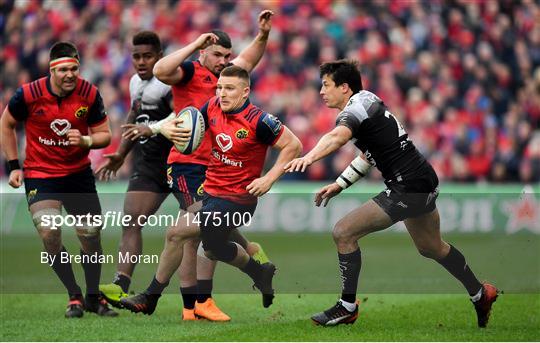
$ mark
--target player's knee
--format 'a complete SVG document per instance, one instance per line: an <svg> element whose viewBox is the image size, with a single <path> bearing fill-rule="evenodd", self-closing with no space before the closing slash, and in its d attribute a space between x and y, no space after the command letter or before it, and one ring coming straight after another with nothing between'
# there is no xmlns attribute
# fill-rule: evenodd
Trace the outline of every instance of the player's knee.
<svg viewBox="0 0 540 343"><path fill-rule="evenodd" d="M100 238L101 226L84 225L76 228L77 236L81 239L91 241L99 240Z"/></svg>
<svg viewBox="0 0 540 343"><path fill-rule="evenodd" d="M168 243L173 244L181 244L185 243L188 238L187 235L186 230L182 230L181 228L174 227L170 228L169 228L166 235L166 239Z"/></svg>
<svg viewBox="0 0 540 343"><path fill-rule="evenodd" d="M228 241L221 241L215 240L209 239L211 240L203 240L203 247L205 251L205 255L210 259L217 260L225 262L230 262L236 257L237 253L237 246L235 243Z"/></svg>
<svg viewBox="0 0 540 343"><path fill-rule="evenodd" d="M332 234L334 241L337 244L347 243L354 239L349 226L347 225L342 221L338 221L335 225L333 229Z"/></svg>

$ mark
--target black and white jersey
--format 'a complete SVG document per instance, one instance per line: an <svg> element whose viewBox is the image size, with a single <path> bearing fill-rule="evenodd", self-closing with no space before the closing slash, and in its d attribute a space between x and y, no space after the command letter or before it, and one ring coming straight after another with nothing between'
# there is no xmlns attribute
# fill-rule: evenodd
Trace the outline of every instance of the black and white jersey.
<svg viewBox="0 0 540 343"><path fill-rule="evenodd" d="M136 115L136 123L139 124L149 125L165 118L172 112L171 103L172 96L171 87L163 83L153 76L150 80L143 80L136 74L131 78L129 87L131 99L131 107ZM172 143L160 134L144 139L139 140L135 148L135 163L140 162L153 162L162 164L161 168L165 168L167 159Z"/></svg>
<svg viewBox="0 0 540 343"><path fill-rule="evenodd" d="M387 108L381 99L371 92L363 90L352 96L347 104L336 120L336 126L342 125L348 127L352 132L352 141L364 154L372 166L376 166L381 172L387 184L415 178L415 175L429 165L424 158L415 147L401 124Z"/></svg>

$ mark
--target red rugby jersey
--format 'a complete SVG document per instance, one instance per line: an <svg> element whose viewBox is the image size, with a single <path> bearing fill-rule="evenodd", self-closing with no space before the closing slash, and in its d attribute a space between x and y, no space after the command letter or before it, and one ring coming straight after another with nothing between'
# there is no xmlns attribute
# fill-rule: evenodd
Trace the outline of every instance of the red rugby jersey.
<svg viewBox="0 0 540 343"><path fill-rule="evenodd" d="M24 176L28 178L47 178L60 177L79 172L87 168L91 164L88 155L90 150L75 146L70 146L66 134L69 129L78 129L82 135L88 135L90 127L102 124L106 119L106 114L101 97L96 87L83 79L79 78L75 90L65 97L59 97L52 93L49 77L45 77L26 84L19 88L9 102L9 110L13 117L20 121L24 121L26 137L26 157L23 164Z"/></svg>
<svg viewBox="0 0 540 343"><path fill-rule="evenodd" d="M189 62L182 63L182 68L185 74L183 80L179 83L172 86L173 101L174 111L177 113L184 108L189 106L193 106L199 109L212 97L216 95L218 77L205 67L199 61ZM211 147L211 143L208 137L208 133L205 133L205 137L197 150L189 155L182 154L176 150L174 146L172 147L167 161L169 164L176 163L192 163L205 165L209 165Z"/></svg>
<svg viewBox="0 0 540 343"><path fill-rule="evenodd" d="M211 144L211 157L209 166L206 173L206 179L203 185L204 191L211 195L242 203L252 203L257 201L256 197L249 195L246 187L255 179L261 176L268 146L275 144L283 132L284 127L276 117L261 110L248 101L239 109L232 112L226 113L221 110L218 97L213 97L201 110L207 123L207 131Z"/></svg>

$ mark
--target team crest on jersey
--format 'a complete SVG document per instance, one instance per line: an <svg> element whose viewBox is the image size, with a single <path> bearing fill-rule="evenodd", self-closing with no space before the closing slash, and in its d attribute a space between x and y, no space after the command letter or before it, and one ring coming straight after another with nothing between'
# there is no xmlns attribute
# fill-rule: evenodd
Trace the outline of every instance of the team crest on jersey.
<svg viewBox="0 0 540 343"><path fill-rule="evenodd" d="M221 133L216 136L216 142L223 152L226 152L232 148L233 144L232 139L229 135L222 133Z"/></svg>
<svg viewBox="0 0 540 343"><path fill-rule="evenodd" d="M75 117L78 118L82 118L87 115L88 111L88 107L86 106L81 106L75 113Z"/></svg>
<svg viewBox="0 0 540 343"><path fill-rule="evenodd" d="M71 125L69 121L65 119L55 119L55 120L51 122L50 127L54 133L55 132L58 136L62 136L66 134L67 132L71 127Z"/></svg>
<svg viewBox="0 0 540 343"><path fill-rule="evenodd" d="M237 131L236 130L235 136L239 139L244 139L248 137L249 133L248 129L242 128Z"/></svg>

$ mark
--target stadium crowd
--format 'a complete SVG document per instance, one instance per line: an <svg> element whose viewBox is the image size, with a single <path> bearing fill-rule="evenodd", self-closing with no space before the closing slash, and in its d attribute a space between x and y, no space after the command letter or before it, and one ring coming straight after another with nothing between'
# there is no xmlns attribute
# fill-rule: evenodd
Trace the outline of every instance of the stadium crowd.
<svg viewBox="0 0 540 343"><path fill-rule="evenodd" d="M256 31L257 14L264 8L270 8L276 13L265 57L252 74L252 102L278 116L301 139L305 152L311 149L323 133L333 128L336 112L323 105L319 95L320 82L318 67L322 62L339 58L354 58L360 61L364 88L376 93L403 124L418 149L429 159L441 179L455 181L540 182L540 6L534 0L474 1L328 1L203 1L31 0L3 1L0 21L4 36L1 52L0 104L3 109L18 86L48 74L48 49L55 40L71 40L80 50L82 76L98 86L108 110L113 131L113 143L103 151L92 151L94 163L101 164L103 153L115 151L120 141L120 125L124 123L129 107L129 79L134 72L130 59L131 36L141 30L154 30L160 35L167 54L183 46L205 32L217 27L230 34L236 54L248 44ZM335 178L354 158L356 149L351 145L334 156L312 166L308 173L291 177L318 180ZM124 167L120 177L129 175L129 169ZM372 172L371 179L381 178L378 173Z"/></svg>

